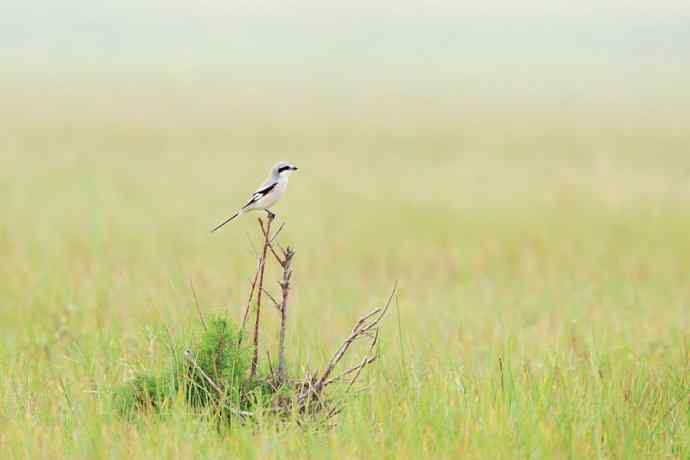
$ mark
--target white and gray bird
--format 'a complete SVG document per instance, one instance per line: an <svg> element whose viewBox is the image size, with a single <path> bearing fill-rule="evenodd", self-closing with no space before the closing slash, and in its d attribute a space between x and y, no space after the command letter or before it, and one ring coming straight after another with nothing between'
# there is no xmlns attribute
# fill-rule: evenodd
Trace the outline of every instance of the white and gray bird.
<svg viewBox="0 0 690 460"><path fill-rule="evenodd" d="M298 168L290 163L282 161L276 164L272 169L269 176L266 180L251 197L248 202L233 215L212 230L213 233L237 217L249 211L256 210L265 210L269 215L273 215L269 209L277 203L287 189L288 182L288 178L292 172L297 170Z"/></svg>

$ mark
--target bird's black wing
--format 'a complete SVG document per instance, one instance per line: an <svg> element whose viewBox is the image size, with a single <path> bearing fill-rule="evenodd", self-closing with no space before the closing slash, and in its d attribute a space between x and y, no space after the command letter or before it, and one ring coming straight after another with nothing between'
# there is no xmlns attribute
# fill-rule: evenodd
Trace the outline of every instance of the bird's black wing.
<svg viewBox="0 0 690 460"><path fill-rule="evenodd" d="M266 195L277 186L277 182L274 182L269 185L258 190L253 194L248 202L244 205L242 209L246 208L260 199Z"/></svg>

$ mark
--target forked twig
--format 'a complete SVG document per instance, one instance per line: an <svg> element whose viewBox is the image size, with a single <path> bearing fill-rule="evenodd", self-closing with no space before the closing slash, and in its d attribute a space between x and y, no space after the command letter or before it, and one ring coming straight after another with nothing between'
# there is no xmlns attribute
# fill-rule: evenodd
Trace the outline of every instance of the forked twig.
<svg viewBox="0 0 690 460"><path fill-rule="evenodd" d="M363 337L375 331L378 325L390 307L393 298L397 290L397 282L383 307L375 309L371 312L359 319L353 328L351 333L340 346L328 363L325 370L317 382L314 386L314 391L318 393L323 389L330 376L352 344L358 339ZM370 349L373 349L373 345L377 339L377 332L375 332ZM366 358L363 362L369 361Z"/></svg>
<svg viewBox="0 0 690 460"><path fill-rule="evenodd" d="M331 378L324 383L324 387L325 387L333 383L337 383L344 379L349 375L370 364L377 360L378 356L372 356L370 357L366 357L364 361L358 364L343 372L339 375Z"/></svg>
<svg viewBox="0 0 690 460"><path fill-rule="evenodd" d="M279 404L278 409L284 411L295 402L300 413L305 414L326 413L325 422L342 412L343 404L336 404L323 393L326 386L338 382L346 383L345 393L350 394L365 368L378 359L377 350L380 322L388 311L397 292L397 282L383 306L374 309L357 320L350 333L338 348L327 363L322 373L308 373L303 380L293 381L297 399L278 398ZM256 308L253 335L253 355L249 379L256 379L259 356L259 339L261 308L264 295L274 304L280 315L280 330L277 368L273 368L270 353L266 351L268 362L268 380L276 389L290 381L288 377L286 362L286 337L292 274L292 262L295 252L290 246L283 248L277 240L285 226L283 222L273 234L271 227L275 216L269 213L266 221L259 217L258 221L263 239L260 255L254 247L254 252L258 260L242 324L243 331L254 297ZM274 297L268 289L264 288L264 278L269 257L274 258L283 268L282 278L279 283L281 290L281 298ZM354 365L334 376L336 370L353 344L360 340L368 341L367 351Z"/></svg>
<svg viewBox="0 0 690 460"><path fill-rule="evenodd" d="M375 334L374 338L373 338L369 349L363 360L359 366L356 366L357 370L354 376L349 383L347 389L346 387L346 392L349 392L361 374L363 368L367 365L375 360L377 356L373 356L372 354L377 343L379 334L379 330L377 327Z"/></svg>
<svg viewBox="0 0 690 460"><path fill-rule="evenodd" d="M273 243L284 227L286 225L283 223L272 237L270 237L270 228L265 229L263 225L261 225L261 229L264 239L265 243L268 247L273 255L281 266L283 266L285 262L277 253L273 247Z"/></svg>

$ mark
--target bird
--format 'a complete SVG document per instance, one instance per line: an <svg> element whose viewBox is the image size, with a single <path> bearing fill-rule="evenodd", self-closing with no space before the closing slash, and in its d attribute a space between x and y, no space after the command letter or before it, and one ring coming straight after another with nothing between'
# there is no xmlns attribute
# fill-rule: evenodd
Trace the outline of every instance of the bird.
<svg viewBox="0 0 690 460"><path fill-rule="evenodd" d="M260 187L251 196L248 202L230 217L213 229L212 234L237 217L249 211L256 210L265 210L270 218L276 217L269 209L275 205L285 192L288 184L288 178L292 172L297 171L297 167L290 163L285 161L280 161L272 168L268 177Z"/></svg>

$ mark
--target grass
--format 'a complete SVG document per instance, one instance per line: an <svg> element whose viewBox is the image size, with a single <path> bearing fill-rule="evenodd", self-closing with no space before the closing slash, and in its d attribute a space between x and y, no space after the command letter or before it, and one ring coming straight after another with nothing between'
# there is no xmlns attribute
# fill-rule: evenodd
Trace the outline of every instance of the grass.
<svg viewBox="0 0 690 460"><path fill-rule="evenodd" d="M40 116L17 102L14 117L6 114L0 191L0 450L3 458L541 458L690 458L690 213L690 162L687 112L667 117L668 124L634 113L611 114L611 110L529 112L516 119L500 113L429 113L385 107L362 118L313 108L263 119L245 108L246 118L225 109L207 116L152 112L145 103L139 117L125 97L112 113L58 105ZM401 287L397 305L382 327L382 359L362 377L372 390L351 400L334 430L275 429L270 420L220 434L213 423L197 417L180 396L164 411L130 421L118 417L114 389L143 370L166 371L166 333L190 342L199 325L189 284L192 279L204 312L240 318L255 263L244 233L257 234L255 218L248 215L216 235L208 230L242 201L274 161L285 158L301 167L277 212L289 222L282 238L297 249L287 359L293 370L322 366L357 317L383 301L396 279ZM277 315L268 315L263 339L275 357ZM277 293L278 272L267 272L267 285Z"/></svg>

